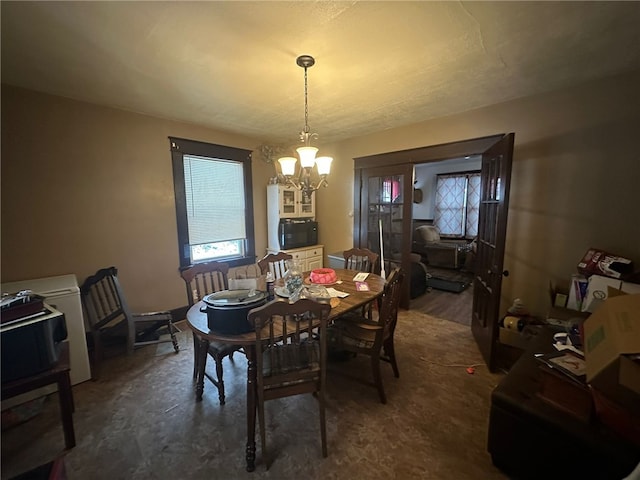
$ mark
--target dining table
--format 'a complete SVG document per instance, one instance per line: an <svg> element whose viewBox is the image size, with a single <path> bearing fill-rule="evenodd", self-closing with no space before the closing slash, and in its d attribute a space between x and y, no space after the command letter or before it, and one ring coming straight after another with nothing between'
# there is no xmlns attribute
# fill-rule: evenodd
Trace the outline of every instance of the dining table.
<svg viewBox="0 0 640 480"><path fill-rule="evenodd" d="M256 340L256 332L233 334L217 332L209 328L207 315L204 302L200 301L189 308L187 315L187 324L197 339L197 343L193 347L197 348L198 368L196 387L196 397L201 399L204 389L204 372L206 365L207 350L210 342L219 342L241 346L246 354L247 362L246 414L247 424L246 460L246 470L250 472L255 469L256 446L255 435L256 408L257 404L255 344ZM353 279L359 272L346 269L334 269L337 279L335 283L324 286L335 290L340 296L330 298L331 308L328 319L329 323L348 312L357 310L373 302L382 295L384 289L385 281L381 276L371 273L367 274L366 279L360 283ZM304 272L304 283L310 285L310 272ZM275 301L288 301L290 299L276 295ZM265 330L264 335L266 340L269 332Z"/></svg>

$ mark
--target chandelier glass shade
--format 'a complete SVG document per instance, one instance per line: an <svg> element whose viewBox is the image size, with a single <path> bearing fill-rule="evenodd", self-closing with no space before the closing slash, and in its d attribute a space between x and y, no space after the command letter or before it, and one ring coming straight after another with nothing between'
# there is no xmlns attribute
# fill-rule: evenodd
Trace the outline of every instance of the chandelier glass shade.
<svg viewBox="0 0 640 480"><path fill-rule="evenodd" d="M308 55L302 55L297 58L296 62L298 66L304 68L304 80L305 122L303 130L300 134L300 140L304 145L296 149L300 162L300 168L296 176L296 166L298 159L294 157L283 157L278 160L281 168L282 174L285 178L285 184L310 194L323 186L328 186L327 176L330 172L332 157L325 156L317 157L318 148L311 146L310 142L312 138L317 138L317 133L311 133L308 124L308 90L307 69L315 64L314 58ZM312 175L314 166L316 167L319 178L316 182L312 180Z"/></svg>

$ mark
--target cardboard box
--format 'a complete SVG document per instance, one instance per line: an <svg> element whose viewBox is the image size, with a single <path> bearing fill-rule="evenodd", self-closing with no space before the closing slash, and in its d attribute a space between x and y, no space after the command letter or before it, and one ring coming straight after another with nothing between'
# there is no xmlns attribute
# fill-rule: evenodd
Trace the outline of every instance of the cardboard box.
<svg viewBox="0 0 640 480"><path fill-rule="evenodd" d="M606 276L619 279L624 275L633 272L632 260L594 248L589 248L577 266L578 272L588 277L593 274Z"/></svg>
<svg viewBox="0 0 640 480"><path fill-rule="evenodd" d="M621 291L628 294L636 294L640 293L640 284L633 283L627 282L622 282Z"/></svg>
<svg viewBox="0 0 640 480"><path fill-rule="evenodd" d="M620 290L622 284L621 280L611 278L599 275L592 275L588 280L586 294L582 302L582 312L594 312L602 305L609 295L609 288Z"/></svg>
<svg viewBox="0 0 640 480"><path fill-rule="evenodd" d="M563 328L569 331L576 326L580 327L586 318L588 318L590 314L587 312L581 312L565 308L551 307L548 311L546 321L548 324Z"/></svg>
<svg viewBox="0 0 640 480"><path fill-rule="evenodd" d="M640 362L633 359L633 354L640 354L640 294L613 296L604 301L599 307L583 324L585 344L584 349L586 365L587 382L617 403L640 416Z"/></svg>
<svg viewBox="0 0 640 480"><path fill-rule="evenodd" d="M503 327L499 327L499 337L500 343L523 350L526 350L529 346L531 339L536 336L542 331L543 327L542 325L526 325L522 331L518 331L517 329L511 329Z"/></svg>

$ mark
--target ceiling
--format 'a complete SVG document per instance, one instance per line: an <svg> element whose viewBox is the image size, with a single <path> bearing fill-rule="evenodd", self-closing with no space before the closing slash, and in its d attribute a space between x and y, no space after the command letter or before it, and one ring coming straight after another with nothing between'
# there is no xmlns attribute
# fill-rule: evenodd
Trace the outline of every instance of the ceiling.
<svg viewBox="0 0 640 480"><path fill-rule="evenodd" d="M103 105L248 135L273 144L294 144L304 124L304 70L295 64L298 54L314 55L317 64L308 70L309 126L320 135L318 143L342 140L560 88L625 71L640 69L640 2L421 2L327 1L283 2L147 2L17 2L1 1L1 77L3 83Z"/></svg>

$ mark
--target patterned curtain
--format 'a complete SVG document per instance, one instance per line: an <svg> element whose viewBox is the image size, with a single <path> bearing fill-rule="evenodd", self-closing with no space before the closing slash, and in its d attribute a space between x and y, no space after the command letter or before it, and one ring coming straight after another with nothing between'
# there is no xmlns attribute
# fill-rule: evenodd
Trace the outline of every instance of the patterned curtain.
<svg viewBox="0 0 640 480"><path fill-rule="evenodd" d="M480 197L480 173L464 173L460 174L437 175L434 225L439 229L442 236L473 238L477 235Z"/></svg>
<svg viewBox="0 0 640 480"><path fill-rule="evenodd" d="M479 213L480 199L481 177L480 173L469 175L468 180L467 195L466 228L465 237L471 239L478 235L478 225Z"/></svg>
<svg viewBox="0 0 640 480"><path fill-rule="evenodd" d="M463 236L463 225L465 201L465 193L467 180L465 175L454 175L438 175L436 185L436 193L434 225L440 230L440 234L444 236Z"/></svg>

